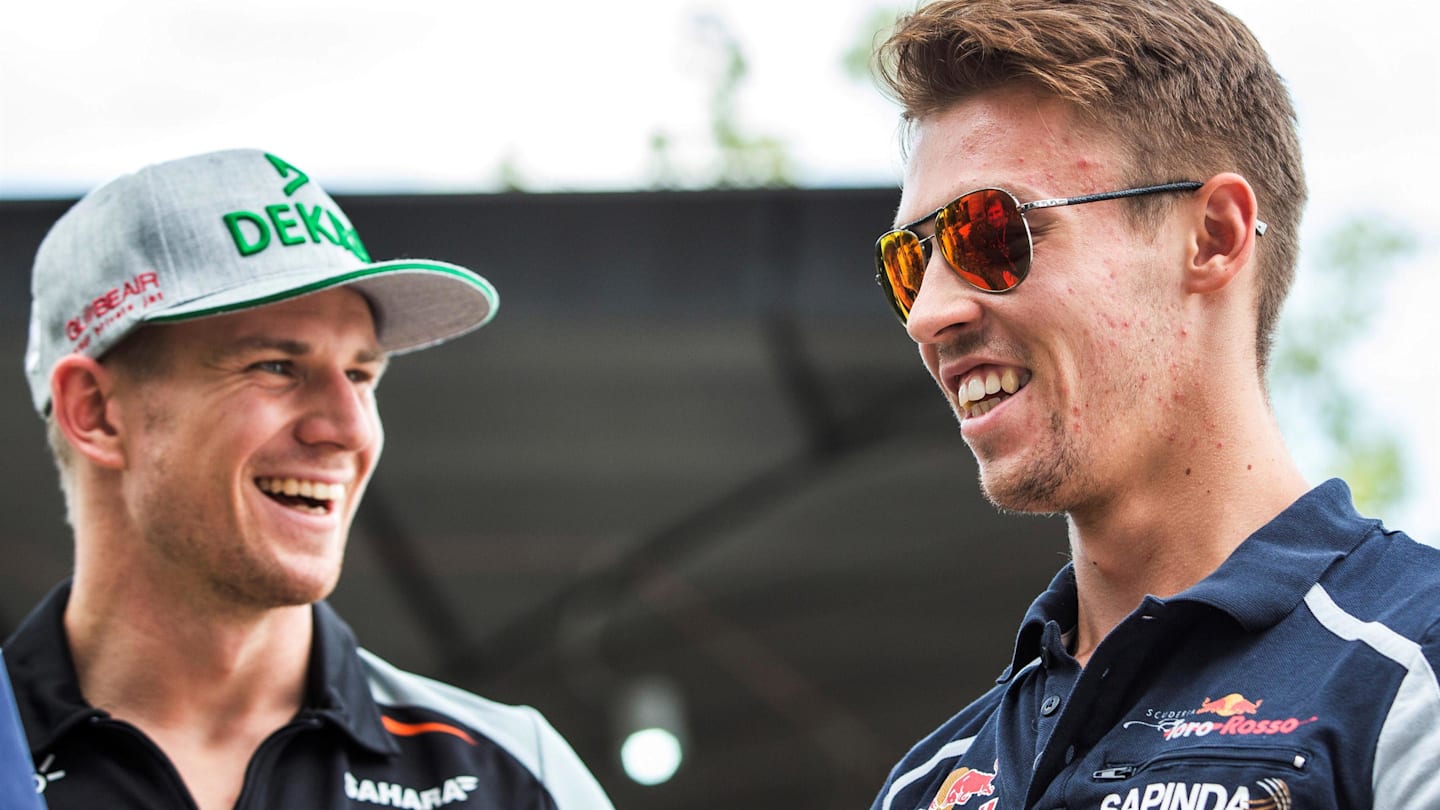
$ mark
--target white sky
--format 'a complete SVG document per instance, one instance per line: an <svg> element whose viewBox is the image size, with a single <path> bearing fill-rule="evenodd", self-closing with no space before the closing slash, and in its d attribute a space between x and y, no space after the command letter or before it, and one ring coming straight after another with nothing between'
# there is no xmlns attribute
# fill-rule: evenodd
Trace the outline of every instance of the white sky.
<svg viewBox="0 0 1440 810"><path fill-rule="evenodd" d="M301 165L333 191L487 191L496 189L506 160L532 191L642 188L649 180L651 134L669 132L681 166L703 176L707 166L705 54L693 18L707 12L724 21L744 45L752 73L740 96L742 122L751 134L773 136L788 144L801 185L896 185L899 177L894 109L872 89L847 77L840 62L875 9L894 5L866 0L616 0L556 0L527 7L479 0L418 0L382 4L342 0L226 4L173 0L53 0L9 5L0 17L0 196L70 196L150 162L232 146L261 146ZM1397 425L1410 449L1414 498L1386 521L1440 544L1440 493L1440 236L1432 212L1440 181L1440 62L1436 58L1437 6L1415 0L1222 0L1254 30L1289 83L1300 117L1312 198L1301 242L1312 252L1320 236L1357 211L1375 211L1418 235L1421 248L1386 288L1372 333L1352 356L1349 384L1367 395L1378 419Z"/></svg>

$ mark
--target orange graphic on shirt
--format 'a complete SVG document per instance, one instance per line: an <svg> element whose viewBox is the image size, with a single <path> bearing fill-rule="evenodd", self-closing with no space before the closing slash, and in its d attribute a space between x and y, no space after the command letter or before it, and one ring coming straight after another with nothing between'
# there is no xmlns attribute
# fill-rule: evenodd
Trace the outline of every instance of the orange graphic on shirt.
<svg viewBox="0 0 1440 810"><path fill-rule="evenodd" d="M437 722L431 722L410 724L401 722L390 717L382 715L382 721L386 729L395 736L415 736L428 733L444 733L458 737L473 746L477 744L473 737L463 730L455 726Z"/></svg>

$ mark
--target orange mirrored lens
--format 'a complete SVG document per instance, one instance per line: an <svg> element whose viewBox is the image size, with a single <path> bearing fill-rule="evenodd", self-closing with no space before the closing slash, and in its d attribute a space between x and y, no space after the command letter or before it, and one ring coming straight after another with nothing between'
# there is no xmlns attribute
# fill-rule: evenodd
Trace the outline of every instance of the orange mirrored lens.
<svg viewBox="0 0 1440 810"><path fill-rule="evenodd" d="M919 290L927 257L919 239L910 231L896 230L883 235L877 243L877 261L880 271L880 281L901 320L908 320L910 309Z"/></svg>
<svg viewBox="0 0 1440 810"><path fill-rule="evenodd" d="M984 291L1001 292L1014 288L1027 276L1031 260L1031 245L1028 227L1014 197L1000 189L982 189L961 196L938 211L935 217L935 241L946 261L971 285ZM902 322L907 322L922 281L929 255L926 242L910 231L898 228L885 234L876 243L877 278Z"/></svg>
<svg viewBox="0 0 1440 810"><path fill-rule="evenodd" d="M962 196L940 210L936 217L937 240L943 257L973 286L986 291L1006 291L1018 285L1028 273L1030 261L1030 246L1028 229L1013 197L1006 192L996 189L984 189Z"/></svg>

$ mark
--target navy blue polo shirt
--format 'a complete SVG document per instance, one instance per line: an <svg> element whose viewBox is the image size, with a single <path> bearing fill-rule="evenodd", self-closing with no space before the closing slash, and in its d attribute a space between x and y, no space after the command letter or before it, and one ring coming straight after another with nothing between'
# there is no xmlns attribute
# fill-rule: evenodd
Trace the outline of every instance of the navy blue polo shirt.
<svg viewBox="0 0 1440 810"><path fill-rule="evenodd" d="M1012 660L995 687L919 743L896 765L873 805L874 810L1028 809L1175 810L1287 810L1291 808L1440 808L1440 637L1440 552L1355 513L1347 485L1336 478L1312 490L1244 542L1215 572L1188 590L1167 599L1148 597L1104 639L1083 670L1067 650L1064 635L1077 624L1074 571L1068 565L1033 603L1020 627Z"/></svg>

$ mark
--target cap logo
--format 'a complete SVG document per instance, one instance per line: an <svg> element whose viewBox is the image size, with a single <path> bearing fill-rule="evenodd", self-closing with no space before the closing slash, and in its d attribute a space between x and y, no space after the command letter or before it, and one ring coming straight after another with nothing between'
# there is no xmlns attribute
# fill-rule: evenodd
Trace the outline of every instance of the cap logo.
<svg viewBox="0 0 1440 810"><path fill-rule="evenodd" d="M225 214L222 219L241 257L247 257L260 253L275 243L282 247L325 241L349 251L360 260L367 263L371 260L356 230L338 215L320 205L311 206L298 202L282 202L265 206L263 215L251 211L241 210ZM299 169L273 154L266 153L265 157L276 170L282 180L288 180L282 190L288 198L309 182L308 176Z"/></svg>
<svg viewBox="0 0 1440 810"><path fill-rule="evenodd" d="M153 271L144 271L115 286L86 304L79 315L68 320L65 325L65 335L72 342L74 351L83 351L87 349L93 336L123 320L136 311L137 304L142 310L164 301L164 296L157 273Z"/></svg>
<svg viewBox="0 0 1440 810"><path fill-rule="evenodd" d="M282 189L287 197L293 196L294 192L310 181L308 176L302 171L277 156L265 152L265 157L276 169L283 179L293 172L297 176L289 183Z"/></svg>

